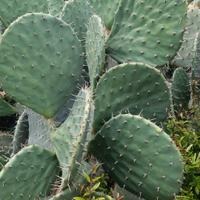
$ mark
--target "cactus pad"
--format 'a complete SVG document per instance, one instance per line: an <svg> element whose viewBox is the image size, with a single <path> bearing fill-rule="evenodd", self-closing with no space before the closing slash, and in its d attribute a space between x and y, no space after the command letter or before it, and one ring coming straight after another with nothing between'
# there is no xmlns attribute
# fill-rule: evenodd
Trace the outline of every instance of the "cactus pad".
<svg viewBox="0 0 200 200"><path fill-rule="evenodd" d="M90 145L90 151L104 164L104 168L108 171L113 180L117 182L122 187L142 198L149 200L157 199L160 200L171 200L179 192L183 176L183 167L182 158L177 148L169 136L153 123L139 116L133 116L129 114L124 115L118 115L107 122L98 133Z"/></svg>
<svg viewBox="0 0 200 200"><path fill-rule="evenodd" d="M91 106L91 92L87 89L82 89L79 93L70 114L66 120L56 131L52 133L52 142L54 146L60 165L62 169L62 177L63 181L62 186L64 188L69 184L76 174L78 170L79 163L83 162L83 156L86 149L87 140L89 133L91 130L89 116L90 118Z"/></svg>
<svg viewBox="0 0 200 200"><path fill-rule="evenodd" d="M89 70L89 75L92 87L94 87L96 84L96 79L101 75L104 70L105 58L105 32L101 19L97 15L93 15L90 19L88 25L88 27L86 35L86 52L87 62Z"/></svg>
<svg viewBox="0 0 200 200"><path fill-rule="evenodd" d="M177 66L182 67L186 70L191 68L192 66L193 59L195 56L195 50L196 52L195 45L195 40L196 36L200 29L200 9L192 7L193 8L188 9L187 18L186 31L184 32L183 41L181 47L177 53L177 54L173 60L172 63L176 65Z"/></svg>
<svg viewBox="0 0 200 200"><path fill-rule="evenodd" d="M186 4L184 0L173 1L169 0L159 0L143 1L123 0L120 4L119 9L116 15L115 19L108 42L108 53L117 60L121 62L131 62L129 61L141 62L154 65L162 65L166 63L171 60L180 46L185 23L186 9Z"/></svg>
<svg viewBox="0 0 200 200"><path fill-rule="evenodd" d="M191 91L190 86L189 76L188 75L183 68L177 68L174 73L173 76L173 80L171 89L172 91L172 95L174 108L175 112L181 112L181 110L187 110L189 105Z"/></svg>
<svg viewBox="0 0 200 200"><path fill-rule="evenodd" d="M50 134L54 127L54 125L55 124L51 123L42 116L40 114L36 113L29 109L26 109L27 114L28 114L29 132L28 144L31 145L37 145L45 149L53 151L51 150L53 150Z"/></svg>
<svg viewBox="0 0 200 200"><path fill-rule="evenodd" d="M60 107L65 103L76 88L81 74L82 59L82 50L80 42L69 25L53 16L44 14L26 14L10 25L3 35L0 47L0 78L2 81L2 86L15 100L41 114L47 118L53 117Z"/></svg>
<svg viewBox="0 0 200 200"><path fill-rule="evenodd" d="M0 97L0 117L12 115L12 114L16 113L16 110L13 108L15 107L13 107L8 103Z"/></svg>
<svg viewBox="0 0 200 200"><path fill-rule="evenodd" d="M104 122L110 119L112 115L116 115L122 112L125 113L129 112L136 115L141 114L146 118L153 120L156 122L160 122L164 121L167 117L167 112L171 104L169 90L167 86L164 78L158 70L154 68L144 64L138 63L131 63L127 64L123 64L110 69L109 71L102 76L97 86L95 94L95 107L94 120L95 132L104 124Z"/></svg>
<svg viewBox="0 0 200 200"><path fill-rule="evenodd" d="M19 17L27 13L38 12L48 13L48 5L46 0L24 0L1 0L0 13L0 19L5 26L7 27L8 25Z"/></svg>
<svg viewBox="0 0 200 200"><path fill-rule="evenodd" d="M15 154L19 151L20 151L23 146L27 144L29 135L29 129L28 116L26 112L23 112L19 118L17 122L16 128L15 129L13 143L13 154Z"/></svg>
<svg viewBox="0 0 200 200"><path fill-rule="evenodd" d="M90 3L93 8L97 14L98 15L102 18L105 23L106 27L110 30L112 26L114 19L116 13L120 2L120 0L108 0L104 1L100 0L89 0Z"/></svg>
<svg viewBox="0 0 200 200"><path fill-rule="evenodd" d="M87 26L89 19L93 14L92 8L91 7L87 0L73 0L65 3L65 5L62 11L61 17L65 22L70 24L73 28L77 34L78 36L82 41L85 40L86 30L87 32Z"/></svg>
<svg viewBox="0 0 200 200"><path fill-rule="evenodd" d="M41 149L36 146L30 146L25 148L19 152L15 156L11 158L9 162L8 162L0 173L0 199L13 200L13 199L18 200L34 200L43 197L47 195L56 176L58 171L58 163L55 155L48 151Z"/></svg>

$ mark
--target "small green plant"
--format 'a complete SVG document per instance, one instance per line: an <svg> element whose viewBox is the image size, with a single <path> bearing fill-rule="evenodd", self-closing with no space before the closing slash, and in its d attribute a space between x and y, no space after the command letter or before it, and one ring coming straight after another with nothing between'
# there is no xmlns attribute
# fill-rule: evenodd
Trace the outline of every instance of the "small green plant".
<svg viewBox="0 0 200 200"><path fill-rule="evenodd" d="M169 120L167 126L169 131L172 135L172 137L177 144L184 158L185 165L184 169L185 177L181 191L180 195L178 197L177 195L177 200L195 200L200 199L200 108L198 105L194 105L192 110L188 112L181 114L179 119L174 119L174 118Z"/></svg>
<svg viewBox="0 0 200 200"><path fill-rule="evenodd" d="M74 197L73 200L110 200L114 199L110 196L111 192L110 188L108 184L109 183L109 179L108 175L103 172L100 164L95 164L92 169L91 175L85 172L83 172L83 175L86 182L86 184L80 185L81 194L83 194L79 197Z"/></svg>

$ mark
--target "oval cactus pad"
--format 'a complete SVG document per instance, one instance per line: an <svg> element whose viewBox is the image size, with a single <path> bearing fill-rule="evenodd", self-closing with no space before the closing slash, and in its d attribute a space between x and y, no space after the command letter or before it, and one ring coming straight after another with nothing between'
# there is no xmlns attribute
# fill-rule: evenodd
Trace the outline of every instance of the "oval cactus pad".
<svg viewBox="0 0 200 200"><path fill-rule="evenodd" d="M53 16L44 14L26 14L11 24L4 34L0 46L0 77L4 90L17 101L50 119L68 99L77 86L81 73L82 61L82 48L80 42L69 25Z"/></svg>

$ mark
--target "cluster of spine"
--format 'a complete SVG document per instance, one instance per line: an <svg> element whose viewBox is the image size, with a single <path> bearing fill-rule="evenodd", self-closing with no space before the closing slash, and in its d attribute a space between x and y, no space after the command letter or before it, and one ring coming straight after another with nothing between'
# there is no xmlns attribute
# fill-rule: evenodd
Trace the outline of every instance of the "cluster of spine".
<svg viewBox="0 0 200 200"><path fill-rule="evenodd" d="M139 198L147 200L172 200L179 192L183 178L183 164L182 157L177 147L167 133L160 128L167 118L169 112L178 111L188 106L190 98L190 82L189 77L183 68L178 68L174 74L171 88L162 74L158 69L162 65L171 62L181 45L186 24L186 13L187 9L185 1L157 0L144 1L134 0L112 1L90 0L86 1L78 0L65 1L59 0L37 0L25 2L17 0L13 2L4 1L0 3L0 19L4 27L0 42L0 85L9 97L23 106L24 110L17 124L11 149L13 153L8 153L11 157L6 165L0 153L0 167L5 165L0 172L0 199L13 200L22 200L42 198L53 200L71 199L79 193L79 185L85 182L81 175L82 171L90 172L90 165L88 161L91 154L103 163L103 167L113 180L122 188L124 192L128 191ZM16 112L15 108L0 98L0 116L12 114ZM117 65L108 70L107 57L114 59ZM83 82L83 72L87 67L88 77ZM196 39L195 46L197 50L196 57L199 51L199 43ZM5 137L0 135L0 144L6 142ZM199 71L196 67L194 73L196 78ZM195 59L196 66L199 59ZM11 13L12 8L17 8Z"/></svg>

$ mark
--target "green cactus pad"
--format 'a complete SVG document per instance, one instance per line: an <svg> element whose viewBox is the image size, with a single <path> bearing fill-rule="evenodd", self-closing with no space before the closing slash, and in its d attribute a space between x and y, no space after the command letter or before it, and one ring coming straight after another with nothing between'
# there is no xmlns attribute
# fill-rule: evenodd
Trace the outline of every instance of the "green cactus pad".
<svg viewBox="0 0 200 200"><path fill-rule="evenodd" d="M36 146L29 146L20 151L20 152L10 159L10 161L8 162L0 173L0 199L13 200L13 199L18 200L33 200L47 196L52 183L56 177L58 170L58 163L55 155L48 151L40 148Z"/></svg>
<svg viewBox="0 0 200 200"><path fill-rule="evenodd" d="M0 47L0 77L4 90L15 99L15 100L41 114L47 118L52 118L59 109L69 98L76 88L81 74L81 68L83 63L81 43L76 36L71 27L64 22L53 16L44 14L26 14L10 25L3 35Z"/></svg>
<svg viewBox="0 0 200 200"><path fill-rule="evenodd" d="M74 0L66 2L61 15L62 20L63 20L71 25L77 34L80 40L81 39L83 42L85 39L86 32L87 30L87 26L89 19L93 14L93 13L92 9L87 0Z"/></svg>
<svg viewBox="0 0 200 200"><path fill-rule="evenodd" d="M193 8L188 9L187 18L186 30L184 33L183 42L180 49L175 57L172 62L172 64L174 64L177 66L182 67L187 70L188 69L192 67L193 59L195 56L195 52L196 50L194 45L196 36L200 29L200 10L199 8L195 8L191 7Z"/></svg>
<svg viewBox="0 0 200 200"><path fill-rule="evenodd" d="M56 131L52 133L52 142L54 146L60 165L62 169L62 178L63 182L61 188L65 188L71 183L77 182L73 179L77 173L79 165L83 160L83 156L85 155L87 140L91 130L90 113L91 115L91 93L89 89L82 89L79 93L70 114L66 120Z"/></svg>
<svg viewBox="0 0 200 200"><path fill-rule="evenodd" d="M114 19L116 13L119 6L120 0L103 0L105 1L99 0L89 0L90 3L93 8L98 15L102 18L105 23L106 27L110 30L112 26Z"/></svg>
<svg viewBox="0 0 200 200"><path fill-rule="evenodd" d="M173 76L173 80L171 88L172 92L173 103L175 112L181 112L181 110L187 110L189 104L191 91L190 86L190 82L188 74L187 74L183 68L177 68L174 73Z"/></svg>
<svg viewBox="0 0 200 200"><path fill-rule="evenodd" d="M40 12L47 13L48 11L48 5L46 0L7 0L1 0L0 13L0 19L5 26L7 27L8 25L19 17L27 13Z"/></svg>
<svg viewBox="0 0 200 200"><path fill-rule="evenodd" d="M174 143L169 136L153 123L139 116L135 116L128 114L124 115L118 115L107 122L98 133L90 145L90 151L104 164L104 168L108 171L113 180L117 182L122 187L142 198L149 200L157 199L164 200L169 200L173 199L174 195L178 193L180 188L183 176L183 167L182 158Z"/></svg>
<svg viewBox="0 0 200 200"><path fill-rule="evenodd" d="M10 154L12 151L12 146L13 136L7 133L0 133L0 155L10 156Z"/></svg>
<svg viewBox="0 0 200 200"><path fill-rule="evenodd" d="M20 116L17 122L17 124L14 132L13 147L13 153L12 153L13 155L17 153L19 151L20 151L23 146L27 144L28 139L29 135L29 129L28 116L26 112L23 112Z"/></svg>
<svg viewBox="0 0 200 200"><path fill-rule="evenodd" d="M141 114L146 118L150 119L158 123L164 121L167 117L167 111L169 110L171 102L170 99L170 93L164 78L158 70L154 68L144 64L140 63L130 63L128 64L123 64L110 69L107 73L102 76L97 86L95 94L95 102L94 125L95 131L98 131L100 127L104 124L104 122L110 119L112 115L116 115L122 112L125 113L129 112L136 115Z"/></svg>
<svg viewBox="0 0 200 200"><path fill-rule="evenodd" d="M16 113L16 112L15 108L8 103L0 97L0 117L7 116L9 116L15 113Z"/></svg>
<svg viewBox="0 0 200 200"><path fill-rule="evenodd" d="M95 87L96 83L96 79L101 75L104 70L105 58L105 32L101 19L97 15L93 15L90 19L88 25L88 27L86 35L86 53L87 63L89 70L90 84L91 82L92 87Z"/></svg>
<svg viewBox="0 0 200 200"><path fill-rule="evenodd" d="M55 124L51 123L42 116L40 114L36 113L29 109L26 109L26 113L28 114L29 132L28 144L31 145L37 145L45 149L50 150L52 151L53 149L52 143L51 141L50 134L54 127L54 125Z"/></svg>
<svg viewBox="0 0 200 200"><path fill-rule="evenodd" d="M65 0L47 0L48 2L48 9L50 14L55 16L59 17L62 11L63 6L64 8Z"/></svg>
<svg viewBox="0 0 200 200"><path fill-rule="evenodd" d="M108 53L117 60L121 62L131 62L129 61L141 62L154 65L162 65L168 62L172 58L174 57L181 44L181 41L185 23L186 4L184 0L175 1L167 0L136 1L130 0L123 0L120 4L119 9L116 15L115 19L108 42Z"/></svg>

